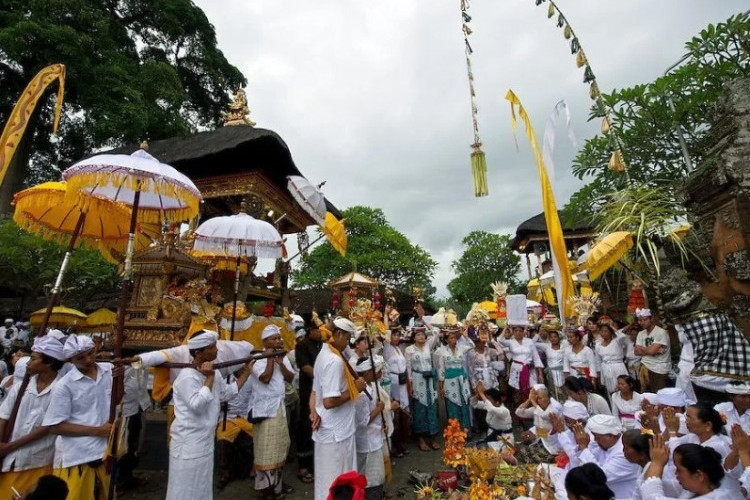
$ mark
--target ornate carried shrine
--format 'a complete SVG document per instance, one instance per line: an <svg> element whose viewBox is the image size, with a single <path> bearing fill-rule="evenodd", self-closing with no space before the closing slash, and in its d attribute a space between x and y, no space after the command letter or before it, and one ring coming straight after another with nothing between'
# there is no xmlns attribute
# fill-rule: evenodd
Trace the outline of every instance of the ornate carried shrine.
<svg viewBox="0 0 750 500"><path fill-rule="evenodd" d="M335 311L339 311L348 316L351 308L356 304L357 299L363 299L374 300L374 302L379 302L380 298L378 290L380 285L378 281L355 271L352 272L333 280L329 283L329 287L333 290L332 295L331 309ZM378 310L380 304L375 306Z"/></svg>
<svg viewBox="0 0 750 500"><path fill-rule="evenodd" d="M181 344L187 333L192 319L190 301L184 292L177 292L177 287L187 291L186 284L205 278L208 265L193 258L175 244L176 235L168 233L159 245L135 255L133 259L134 283L131 299L127 308L124 332L124 347L141 349L172 347ZM202 295L202 291L196 291L196 295Z"/></svg>

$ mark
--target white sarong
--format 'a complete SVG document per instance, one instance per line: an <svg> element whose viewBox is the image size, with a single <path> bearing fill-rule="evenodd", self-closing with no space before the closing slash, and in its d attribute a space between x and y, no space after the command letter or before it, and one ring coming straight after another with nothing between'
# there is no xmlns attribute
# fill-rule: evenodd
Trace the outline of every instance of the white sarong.
<svg viewBox="0 0 750 500"><path fill-rule="evenodd" d="M169 456L168 486L166 500L204 500L213 498L213 477L214 455L212 453L201 457L190 459L182 459Z"/></svg>
<svg viewBox="0 0 750 500"><path fill-rule="evenodd" d="M350 471L357 470L357 461L355 436L351 435L350 437L342 441L334 443L323 443L315 442L314 459L314 474L315 478L314 485L314 500L326 500L328 496L331 483L340 475Z"/></svg>

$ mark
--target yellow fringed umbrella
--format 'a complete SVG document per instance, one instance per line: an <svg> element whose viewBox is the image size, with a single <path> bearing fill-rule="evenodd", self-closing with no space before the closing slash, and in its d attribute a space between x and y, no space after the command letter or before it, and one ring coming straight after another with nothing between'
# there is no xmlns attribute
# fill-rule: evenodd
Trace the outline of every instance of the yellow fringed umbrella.
<svg viewBox="0 0 750 500"><path fill-rule="evenodd" d="M115 324L117 316L115 312L105 308L101 308L87 315L85 324L80 326L79 330L83 332L93 332L110 331Z"/></svg>
<svg viewBox="0 0 750 500"><path fill-rule="evenodd" d="M343 256L345 256L348 242L348 238L346 232L343 219L339 220L332 214L330 212L326 212L325 221L325 225L319 227L321 230L336 251L337 251Z"/></svg>
<svg viewBox="0 0 750 500"><path fill-rule="evenodd" d="M68 327L75 324L79 324L83 325L88 316L80 311L63 306L57 306L52 309L48 324L58 326ZM32 313L29 320L31 325L37 327L41 325L47 309L43 308Z"/></svg>
<svg viewBox="0 0 750 500"><path fill-rule="evenodd" d="M62 243L74 234L80 215L85 215L77 237L76 245L83 244L100 250L107 260L112 255L110 250L123 254L127 248L130 213L127 208L109 201L96 198L89 200L83 208L76 200L66 196L67 187L65 182L46 182L19 192L14 195L14 221L25 230ZM140 232L135 241L135 250L146 249L160 233L160 227L153 224L145 224L145 231Z"/></svg>
<svg viewBox="0 0 750 500"><path fill-rule="evenodd" d="M613 266L633 247L633 238L632 233L625 231L618 231L605 236L590 249L586 257L585 262L583 267L587 270L590 280L596 279Z"/></svg>

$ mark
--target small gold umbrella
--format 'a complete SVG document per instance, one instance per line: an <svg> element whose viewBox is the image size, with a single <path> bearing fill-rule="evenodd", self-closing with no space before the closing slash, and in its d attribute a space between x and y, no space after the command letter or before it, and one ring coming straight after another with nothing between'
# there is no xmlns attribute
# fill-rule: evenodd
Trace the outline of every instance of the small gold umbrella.
<svg viewBox="0 0 750 500"><path fill-rule="evenodd" d="M87 316L85 324L79 326L79 331L84 332L96 332L111 331L116 321L117 315L115 312L105 308L101 308L91 313Z"/></svg>
<svg viewBox="0 0 750 500"><path fill-rule="evenodd" d="M49 325L68 327L74 325L84 324L87 317L87 315L80 311L63 306L57 306L52 309L48 322ZM29 321L31 325L37 327L42 325L47 308L44 308L31 313Z"/></svg>
<svg viewBox="0 0 750 500"><path fill-rule="evenodd" d="M587 270L590 280L595 280L619 261L633 246L633 238L632 233L625 231L618 231L605 236L590 249L586 257L583 268Z"/></svg>

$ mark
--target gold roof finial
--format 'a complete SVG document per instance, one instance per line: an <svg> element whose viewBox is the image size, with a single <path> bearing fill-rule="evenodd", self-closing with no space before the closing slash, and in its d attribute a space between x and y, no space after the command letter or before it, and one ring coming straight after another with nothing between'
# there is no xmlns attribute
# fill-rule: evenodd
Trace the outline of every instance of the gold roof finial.
<svg viewBox="0 0 750 500"><path fill-rule="evenodd" d="M255 126L257 124L248 118L250 111L247 105L246 95L243 89L239 88L236 92L234 100L229 106L229 110L221 113L224 119L224 126L243 125Z"/></svg>
<svg viewBox="0 0 750 500"><path fill-rule="evenodd" d="M143 140L140 144L140 149L147 151L149 146L147 140Z"/></svg>

